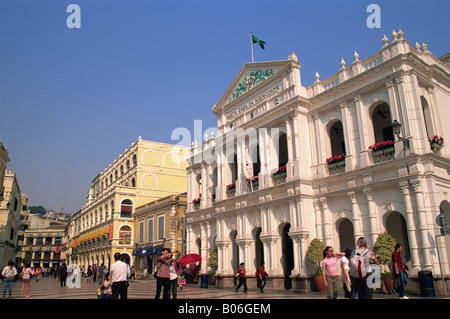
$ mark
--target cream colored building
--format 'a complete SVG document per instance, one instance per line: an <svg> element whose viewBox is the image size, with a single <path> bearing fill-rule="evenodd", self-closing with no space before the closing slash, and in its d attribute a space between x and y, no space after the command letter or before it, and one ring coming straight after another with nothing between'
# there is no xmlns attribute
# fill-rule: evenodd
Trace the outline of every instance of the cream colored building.
<svg viewBox="0 0 450 319"><path fill-rule="evenodd" d="M186 193L174 194L146 204L137 208L135 214L137 233L135 240L135 247L133 254L137 273L143 273L146 263L149 267L149 272L152 272L156 264L155 260L160 254L163 247L173 250L177 250L181 253L185 253L185 236L184 232L185 226L184 214L186 207Z"/></svg>
<svg viewBox="0 0 450 319"><path fill-rule="evenodd" d="M8 156L9 152L7 148L3 145L2 141L0 139L0 201L4 200L3 199L4 188L3 187L4 179L7 166L7 164L10 160Z"/></svg>
<svg viewBox="0 0 450 319"><path fill-rule="evenodd" d="M18 250L18 241L20 217L20 213L22 209L22 199L21 190L14 170L6 170L3 184L4 186L3 199L0 203L0 267L3 267L7 264L8 260L16 261L16 254Z"/></svg>
<svg viewBox="0 0 450 319"><path fill-rule="evenodd" d="M65 247L66 243L67 225L53 225L45 228L31 229L31 228L24 231L24 238L20 253L22 262L29 262L32 267L50 268L61 265L66 262L66 251Z"/></svg>
<svg viewBox="0 0 450 319"><path fill-rule="evenodd" d="M121 155L92 181L92 186L87 193L86 204L81 211L72 216L69 249L71 253L70 262L83 266L104 264L108 266L114 262L113 257L114 253L118 252L128 255L131 262L137 234L135 219L135 213L137 208L147 203L163 198L172 194L178 194L186 191L186 171L188 152L187 148L161 143L143 140L139 138Z"/></svg>
<svg viewBox="0 0 450 319"><path fill-rule="evenodd" d="M450 139L450 69L448 60L435 58L421 38L412 48L401 30L393 32L391 42L386 36L376 45L372 56L360 58L356 51L352 62L336 57L337 73L324 80L316 73L314 83L304 87L300 70L302 64L293 52L288 60L250 63L244 65L212 111L217 117L217 135L192 147L188 177L187 242L188 252L200 253L205 261L212 247L218 249L217 283L232 288L235 273L240 262L246 262L248 274L253 274L263 260L270 277L268 285L276 289L310 290L310 276L316 269L304 259L309 243L317 237L336 251L355 248L356 239L364 235L372 247L379 234L387 231L404 246L403 257L411 270L411 289L416 282L419 270L432 270L436 280L437 289L442 291L441 274L448 278L450 253L449 236L440 237L438 216L450 217L450 161L447 143ZM444 145L436 145L428 141L435 135L443 137ZM209 267L203 262L202 273L207 273ZM248 284L257 286L251 277ZM397 135L397 122L401 124Z"/></svg>

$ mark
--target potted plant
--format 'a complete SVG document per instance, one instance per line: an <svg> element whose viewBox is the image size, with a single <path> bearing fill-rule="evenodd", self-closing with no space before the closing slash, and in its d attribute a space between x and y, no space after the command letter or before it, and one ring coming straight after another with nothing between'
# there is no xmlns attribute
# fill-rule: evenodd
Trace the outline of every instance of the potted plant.
<svg viewBox="0 0 450 319"><path fill-rule="evenodd" d="M381 278L388 294L390 295L393 289L393 281L392 274L390 270L388 265L392 262L392 253L394 252L396 243L395 239L387 232L383 232L385 233L380 234L375 242L373 250L378 260L381 265Z"/></svg>
<svg viewBox="0 0 450 319"><path fill-rule="evenodd" d="M271 173L272 180L274 181L274 184L277 184L285 182L286 178L286 165L284 165L272 170Z"/></svg>
<svg viewBox="0 0 450 319"><path fill-rule="evenodd" d="M438 150L442 149L444 141L443 142L443 138L436 135L434 135L433 138L428 138L428 139L430 143L431 149L436 152L436 151L440 151Z"/></svg>
<svg viewBox="0 0 450 319"><path fill-rule="evenodd" d="M325 250L325 246L318 238L314 238L311 242L307 250L306 255L306 260L316 265L317 269L315 273L313 274L314 278L314 282L319 292L325 292L326 288L323 277L322 273L322 269L320 263L323 259L323 251Z"/></svg>
<svg viewBox="0 0 450 319"><path fill-rule="evenodd" d="M194 198L192 202L194 206L194 208L199 208L200 204L201 198Z"/></svg>
<svg viewBox="0 0 450 319"><path fill-rule="evenodd" d="M218 263L218 259L217 248L215 248L210 250L208 261L207 265L212 269L209 274L211 278L211 281L212 285L215 285L216 280L215 275Z"/></svg>

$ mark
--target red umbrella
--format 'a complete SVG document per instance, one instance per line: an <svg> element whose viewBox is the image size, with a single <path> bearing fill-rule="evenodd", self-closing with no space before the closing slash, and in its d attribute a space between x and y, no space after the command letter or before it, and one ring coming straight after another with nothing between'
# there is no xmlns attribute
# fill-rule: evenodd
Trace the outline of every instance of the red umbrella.
<svg viewBox="0 0 450 319"><path fill-rule="evenodd" d="M194 263L201 260L202 259L200 255L196 254L188 254L184 256L177 262L181 265L186 265Z"/></svg>

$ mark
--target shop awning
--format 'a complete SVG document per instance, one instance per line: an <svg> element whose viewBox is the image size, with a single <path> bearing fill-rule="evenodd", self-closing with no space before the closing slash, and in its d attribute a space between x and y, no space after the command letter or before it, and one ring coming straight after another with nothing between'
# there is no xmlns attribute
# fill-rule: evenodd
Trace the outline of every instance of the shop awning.
<svg viewBox="0 0 450 319"><path fill-rule="evenodd" d="M138 247L134 249L132 255L133 256L142 256L142 252L144 248L140 247Z"/></svg>

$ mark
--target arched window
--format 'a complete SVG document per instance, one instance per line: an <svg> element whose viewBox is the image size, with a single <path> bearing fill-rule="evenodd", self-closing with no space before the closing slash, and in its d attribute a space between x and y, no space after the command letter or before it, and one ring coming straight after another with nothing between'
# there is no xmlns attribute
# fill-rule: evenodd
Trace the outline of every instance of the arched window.
<svg viewBox="0 0 450 319"><path fill-rule="evenodd" d="M131 218L132 216L133 208L133 204L131 200L127 199L126 199L122 201L120 211L120 217L123 218Z"/></svg>
<svg viewBox="0 0 450 319"><path fill-rule="evenodd" d="M331 149L331 156L337 156L342 154L346 154L345 143L344 138L343 127L342 122L338 120L338 121L334 122L330 127L329 133Z"/></svg>
<svg viewBox="0 0 450 319"><path fill-rule="evenodd" d="M427 135L427 137L432 138L434 134L433 129L432 121L431 112L429 105L425 97L421 96L421 102L423 114L424 121Z"/></svg>
<svg viewBox="0 0 450 319"><path fill-rule="evenodd" d="M279 150L278 154L279 166L281 167L287 164L288 160L288 152L287 141L287 137L285 133L282 133L279 137L279 146L278 144Z"/></svg>
<svg viewBox="0 0 450 319"><path fill-rule="evenodd" d="M385 141L394 140L394 136L392 126L393 121L391 117L389 106L387 103L383 103L377 106L376 106L372 114L372 119L374 132L375 142L377 143Z"/></svg>

